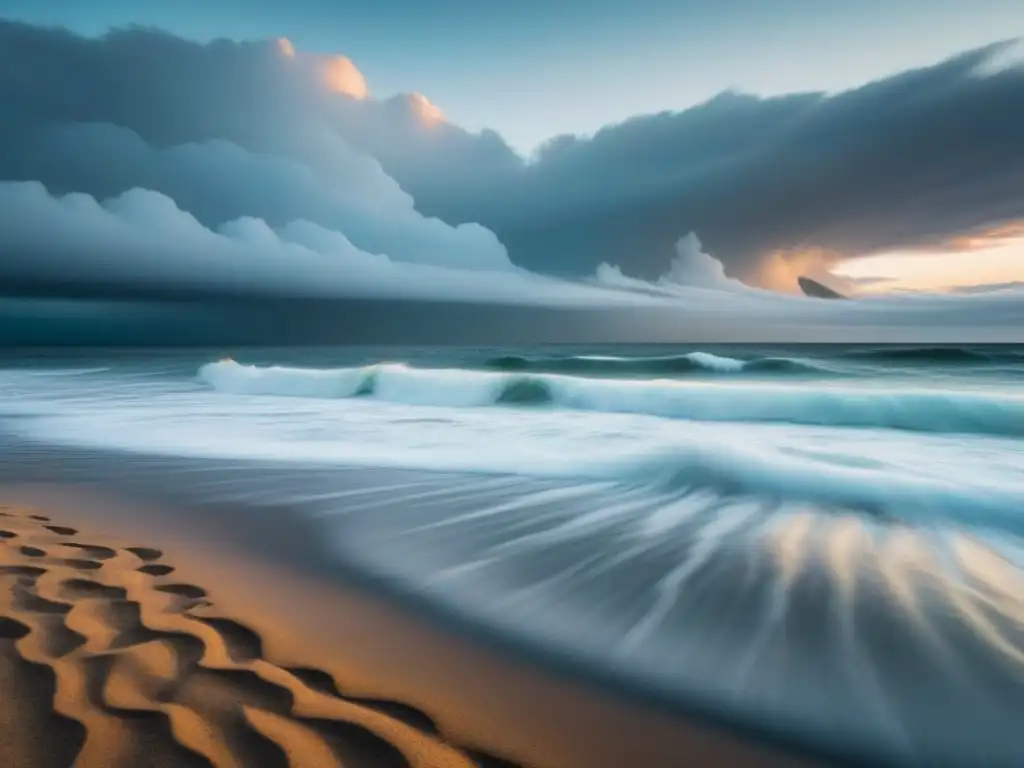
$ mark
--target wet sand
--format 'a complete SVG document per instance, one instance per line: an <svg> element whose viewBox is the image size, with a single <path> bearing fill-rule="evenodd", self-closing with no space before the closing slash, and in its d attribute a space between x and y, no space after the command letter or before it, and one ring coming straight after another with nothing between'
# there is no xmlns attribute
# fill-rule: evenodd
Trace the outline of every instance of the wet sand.
<svg viewBox="0 0 1024 768"><path fill-rule="evenodd" d="M202 522L184 513L174 516L74 488L6 488L0 510L0 766L102 768L158 766L362 766L594 768L693 766L794 766L815 764L743 738L636 704L498 653L361 590L323 577L308 567L309 532L294 518L255 519L241 531L238 518Z"/></svg>

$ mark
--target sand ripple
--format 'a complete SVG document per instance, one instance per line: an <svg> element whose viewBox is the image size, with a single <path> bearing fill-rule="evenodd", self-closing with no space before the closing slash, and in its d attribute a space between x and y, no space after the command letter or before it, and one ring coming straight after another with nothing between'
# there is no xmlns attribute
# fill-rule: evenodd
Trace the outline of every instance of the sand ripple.
<svg viewBox="0 0 1024 768"><path fill-rule="evenodd" d="M46 516L0 507L0 764L8 768L188 768L192 766L312 768L462 768L509 765L496 757L464 751L446 741L427 714L399 702L346 696L329 673L315 668L280 666L267 656L260 636L242 623L218 612L203 588L179 581L159 550L148 547L116 547L80 540L77 530L52 523Z"/></svg>

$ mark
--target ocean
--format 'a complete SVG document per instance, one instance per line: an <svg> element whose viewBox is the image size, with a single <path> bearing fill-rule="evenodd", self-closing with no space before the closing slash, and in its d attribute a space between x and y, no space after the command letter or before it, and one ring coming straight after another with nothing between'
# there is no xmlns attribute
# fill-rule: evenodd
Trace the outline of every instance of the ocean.
<svg viewBox="0 0 1024 768"><path fill-rule="evenodd" d="M89 480L171 495L187 503L276 508L317 521L324 549L344 572L353 572L504 644L658 702L831 755L879 764L1024 765L1024 452L1024 347L758 346L633 346L509 348L353 348L6 352L0 364L0 423L5 480Z"/></svg>

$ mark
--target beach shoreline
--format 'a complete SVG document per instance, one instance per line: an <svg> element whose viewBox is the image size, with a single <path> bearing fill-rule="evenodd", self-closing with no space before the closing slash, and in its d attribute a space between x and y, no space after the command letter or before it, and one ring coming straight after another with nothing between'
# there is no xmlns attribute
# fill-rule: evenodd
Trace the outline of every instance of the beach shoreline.
<svg viewBox="0 0 1024 768"><path fill-rule="evenodd" d="M693 765L792 766L812 764L741 738L637 705L512 659L435 626L361 590L319 578L302 564L311 554L310 534L297 519L257 522L231 543L226 528L160 513L156 508L67 485L5 486L1 499L9 503L1 528L15 535L0 542L16 590L42 589L42 599L70 605L65 616L89 616L99 598L72 595L65 584L96 583L117 603L137 603L140 622L133 632L199 636L205 649L181 671L163 673L164 686L189 691L181 679L209 683L210 668L274 683L287 693L268 704L266 692L230 690L226 701L250 701L245 708L209 714L279 745L269 750L295 765L322 764L328 754L341 755L337 734L312 733L294 714L302 702L317 712L314 721L337 719L363 751L344 765L481 766L521 765L542 768L599 768L626 765ZM140 650L94 616L86 642L72 651L85 657L144 658L141 667L159 667L161 637ZM14 646L16 664L25 643L38 663L67 664L42 655L29 615L10 609L5 643ZM163 723L139 691L146 686L120 683L122 695ZM92 558L93 565L68 565L68 552L84 545L109 558ZM230 764L228 756L216 763L192 742L187 747L216 765ZM208 633L209 626L229 627L220 639ZM133 737L122 735L119 750L131 750ZM174 742L162 742L169 750L181 749L177 727ZM115 764L84 761L80 754L78 766ZM135 552L160 555L147 561ZM50 521L32 520L31 514L49 517ZM230 636L241 644L232 652Z"/></svg>

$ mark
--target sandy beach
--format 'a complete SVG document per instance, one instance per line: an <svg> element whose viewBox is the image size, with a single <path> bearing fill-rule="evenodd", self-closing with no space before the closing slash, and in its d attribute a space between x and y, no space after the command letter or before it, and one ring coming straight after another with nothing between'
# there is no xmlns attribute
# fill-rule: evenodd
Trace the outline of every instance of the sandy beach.
<svg viewBox="0 0 1024 768"><path fill-rule="evenodd" d="M651 711L512 660L428 624L376 598L314 577L254 553L231 548L210 528L201 540L188 530L81 493L72 504L67 491L35 488L8 492L11 504L0 509L0 763L11 768L150 766L361 766L596 768L693 765L792 766L810 764L708 728ZM281 535L282 548L297 566L295 541Z"/></svg>

